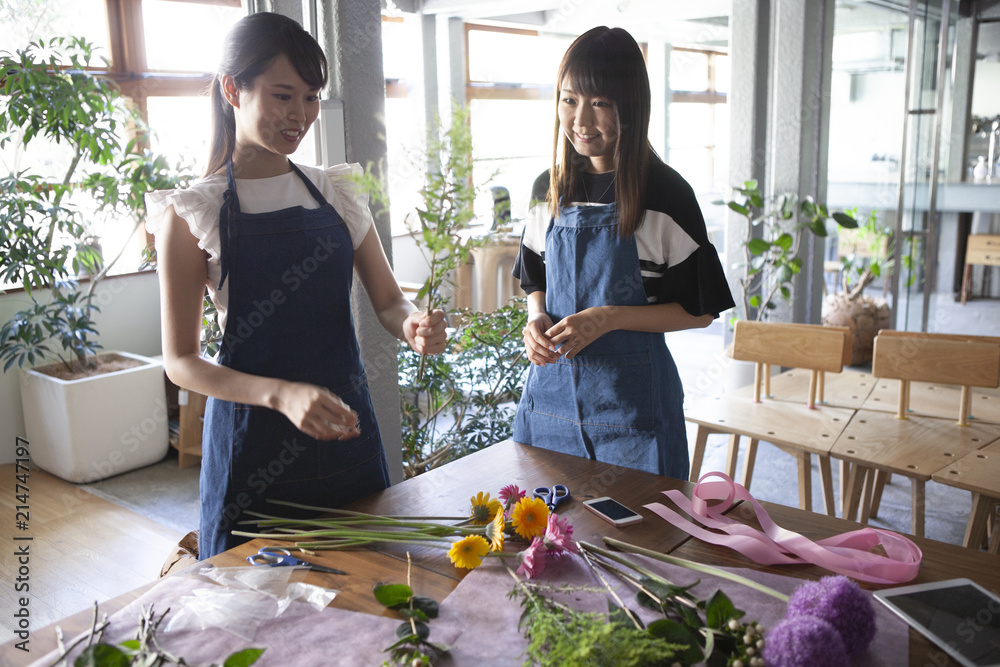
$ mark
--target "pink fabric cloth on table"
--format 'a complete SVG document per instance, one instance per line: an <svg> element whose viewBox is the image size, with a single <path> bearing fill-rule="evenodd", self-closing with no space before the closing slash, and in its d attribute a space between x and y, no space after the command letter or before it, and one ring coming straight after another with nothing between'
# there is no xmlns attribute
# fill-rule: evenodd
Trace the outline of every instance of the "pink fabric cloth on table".
<svg viewBox="0 0 1000 667"><path fill-rule="evenodd" d="M515 583L505 568L488 559L483 566L469 573L442 605L440 617L431 623L431 639L442 626L460 630L450 655L435 665L521 665L527 642L517 629L522 610L519 599L508 599L507 595ZM723 590L736 607L747 612L744 620L756 620L767 628L774 627L786 614L786 604L771 596L740 584L633 554L623 554L631 561L679 585L687 585L700 581L692 590L694 595L706 600L717 588ZM882 605L872 601L875 606L877 634L867 651L853 658L851 667L870 667L893 666L908 663L909 631L907 625ZM608 596L603 592L603 585L579 556L564 556L548 561L538 581L600 588L599 592L581 592L555 597L580 610L606 612ZM789 595L804 580L745 569L724 568ZM605 577L628 607L635 612L647 623L662 617L636 604L633 589L605 572ZM511 568L517 564L510 558Z"/></svg>
<svg viewBox="0 0 1000 667"><path fill-rule="evenodd" d="M389 656L381 651L394 642L400 619L348 611L329 607L318 612L302 602L293 602L283 614L261 625L251 643L215 627L201 631L158 632L162 646L193 664L219 663L237 649L260 646L266 649L256 666L314 665L333 666L380 665ZM452 645L452 651L435 665L521 665L526 642L518 628L521 611L519 600L506 597L515 583L506 569L489 557L483 566L467 574L452 594L442 602L440 617L430 621L430 640ZM629 559L680 585L701 581L692 591L704 599L719 587L751 618L771 628L785 615L785 604L775 598L734 583L631 554ZM153 604L156 611L181 608L181 599L206 583L197 579L176 575L166 578L133 603L111 616L104 642L117 644L134 636L141 606ZM885 609L876 604L877 636L868 651L854 660L853 667L905 664L908 651L908 627ZM601 583L579 556L566 556L548 561L540 581L601 588ZM607 611L605 592L575 592L561 598L582 610ZM802 580L746 570L733 570L782 592L790 593ZM634 591L605 574L626 604L648 622L658 617L634 603ZM51 665L54 653L32 664ZM516 568L513 554L508 561Z"/></svg>
<svg viewBox="0 0 1000 667"><path fill-rule="evenodd" d="M749 491L723 473L713 471L703 475L694 489L691 500L676 490L662 492L681 509L705 526L723 533L713 532L690 521L671 509L659 503L651 503L643 506L678 528L703 541L733 549L758 563L771 565L811 563L840 574L871 583L898 584L910 581L918 575L922 552L912 541L892 531L867 527L813 542L800 534L779 527ZM753 507L763 532L724 515L737 500L748 502ZM880 544L885 551L885 556L869 551ZM722 477L722 482L706 482L706 477ZM722 501L710 506L710 500Z"/></svg>

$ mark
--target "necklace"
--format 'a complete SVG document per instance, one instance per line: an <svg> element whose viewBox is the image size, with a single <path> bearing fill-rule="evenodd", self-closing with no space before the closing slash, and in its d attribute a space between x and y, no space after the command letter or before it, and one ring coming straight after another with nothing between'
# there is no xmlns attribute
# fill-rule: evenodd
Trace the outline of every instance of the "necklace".
<svg viewBox="0 0 1000 667"><path fill-rule="evenodd" d="M582 177L581 182L583 186L585 197L586 203L599 203L604 197L613 185L614 185L616 177L613 177L605 189L597 199L598 200L591 200L589 196L588 190L586 184L587 179Z"/></svg>

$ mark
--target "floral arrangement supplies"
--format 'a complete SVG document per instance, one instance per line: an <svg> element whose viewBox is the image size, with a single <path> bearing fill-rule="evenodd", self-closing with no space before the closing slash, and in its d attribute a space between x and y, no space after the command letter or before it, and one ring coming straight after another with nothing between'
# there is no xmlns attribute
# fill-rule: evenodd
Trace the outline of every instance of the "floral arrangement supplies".
<svg viewBox="0 0 1000 667"><path fill-rule="evenodd" d="M531 642L527 626L531 622L520 599L511 590L517 585L503 565L491 561L467 576L441 605L441 614L435 621L435 628L442 632L453 623L461 623L465 630L452 644L450 658L454 664L522 664L530 657L533 664L546 665L545 657L529 652ZM754 625L760 629L766 642L771 641L770 631L786 620L788 603L760 590L736 583L731 580L634 554L626 554L628 561L681 587L686 587L694 599L709 601L717 591L723 591L735 607L747 612L739 622L740 626ZM540 575L526 583L538 585L540 594L578 610L603 615L608 620L604 625L625 628L609 611L609 594L604 582L580 554L551 561ZM839 664L852 666L905 664L909 639L907 626L881 605L874 608L877 634L864 651ZM612 576L603 575L614 592L647 628L664 615L636 603L636 590ZM806 583L799 579L748 570L719 570L719 574L741 575L789 596ZM593 636L587 641L577 635L576 647L581 651L571 657L562 656L562 664L591 665L601 664L601 656L590 650L598 644ZM672 660L662 664L694 665L679 652ZM718 665L741 664L725 658L720 652ZM783 666L809 663L786 661L765 664ZM625 637L626 633L608 628L613 637ZM751 660L744 658L742 664L750 667ZM491 640L481 641L486 632ZM629 664L624 661L604 664Z"/></svg>

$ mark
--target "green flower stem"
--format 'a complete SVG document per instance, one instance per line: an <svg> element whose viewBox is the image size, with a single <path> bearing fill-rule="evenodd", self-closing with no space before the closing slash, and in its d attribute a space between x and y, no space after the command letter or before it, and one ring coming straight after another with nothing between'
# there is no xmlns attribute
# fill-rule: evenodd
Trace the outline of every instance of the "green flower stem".
<svg viewBox="0 0 1000 667"><path fill-rule="evenodd" d="M605 577L598 569L591 556L584 550L582 555L593 573L598 577L608 593L617 603L619 608L623 611L632 622L636 629L642 630L643 626L637 618L632 610L628 608L611 586Z"/></svg>
<svg viewBox="0 0 1000 667"><path fill-rule="evenodd" d="M460 521L468 520L468 516L454 517L410 516L380 515L353 511L337 508L330 508L301 504L287 501L268 499L267 502L280 505L313 511L334 514L340 514L357 517L366 517L376 519L396 519L419 520L437 520ZM282 517L269 516L268 518L277 519L282 519ZM266 516L262 514L254 513L255 515ZM293 521L289 519L284 519L287 521Z"/></svg>
<svg viewBox="0 0 1000 667"><path fill-rule="evenodd" d="M608 537L604 537L605 543L620 550L645 556L663 562L732 581L769 595L786 603L790 600L788 596L760 583L723 569L671 556L646 549ZM611 557L610 552L585 543L579 543L583 546L607 557ZM638 567L636 571L642 571Z"/></svg>
<svg viewBox="0 0 1000 667"><path fill-rule="evenodd" d="M298 540L314 540L318 538L328 538L332 543L341 540L349 540L364 541L372 543L387 542L402 542L447 541L448 537L460 536L455 533L430 534L413 532L397 533L385 531L372 531L346 530L344 531L319 531L304 533L275 534L271 533L254 533L242 531L232 531L232 534L245 537L272 539L287 541Z"/></svg>

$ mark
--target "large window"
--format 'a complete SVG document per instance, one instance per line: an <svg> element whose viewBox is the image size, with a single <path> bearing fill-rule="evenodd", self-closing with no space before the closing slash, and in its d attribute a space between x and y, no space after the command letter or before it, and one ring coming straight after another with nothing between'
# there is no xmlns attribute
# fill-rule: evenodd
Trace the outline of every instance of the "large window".
<svg viewBox="0 0 1000 667"><path fill-rule="evenodd" d="M31 43L56 37L80 36L94 44L96 57L90 68L110 75L143 113L152 129L151 150L166 155L169 161L199 175L204 171L211 128L208 100L204 95L218 63L223 34L244 14L239 0L14 0L0 4L0 50L12 52ZM129 248L115 267L116 272L134 271L141 262L141 250L148 240L140 235L127 239L132 226L113 220L100 220L95 216L93 233L101 238L105 252L116 252L128 242ZM0 154L0 168L30 169L38 173L57 171L64 152L53 146L50 151L32 151L30 159L10 144Z"/></svg>

